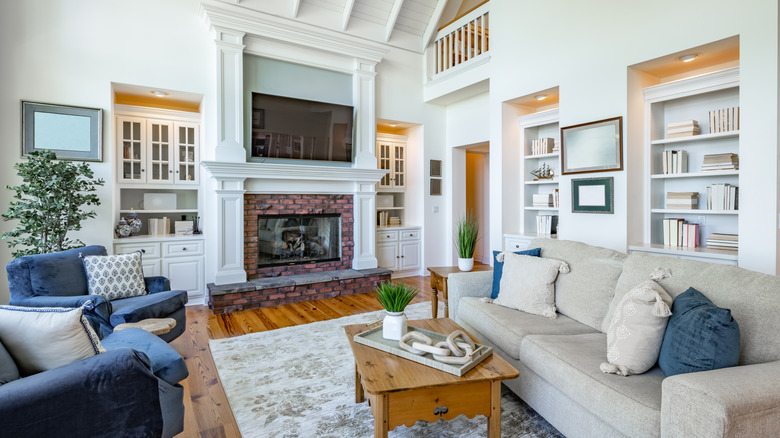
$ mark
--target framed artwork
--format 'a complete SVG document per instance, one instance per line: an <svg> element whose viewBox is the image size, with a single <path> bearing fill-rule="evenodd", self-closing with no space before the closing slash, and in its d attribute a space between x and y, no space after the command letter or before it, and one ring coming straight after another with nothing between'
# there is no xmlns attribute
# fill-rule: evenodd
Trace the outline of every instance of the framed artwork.
<svg viewBox="0 0 780 438"><path fill-rule="evenodd" d="M430 195L435 196L441 196L442 194L442 180L437 178L431 178L430 181Z"/></svg>
<svg viewBox="0 0 780 438"><path fill-rule="evenodd" d="M440 160L430 160L430 177L442 177L442 161Z"/></svg>
<svg viewBox="0 0 780 438"><path fill-rule="evenodd" d="M578 213L614 214L614 177L607 177L605 178L594 178L572 179L572 213Z"/></svg>
<svg viewBox="0 0 780 438"><path fill-rule="evenodd" d="M623 170L622 141L622 116L613 118L561 128L561 152L562 174L574 174L595 172L618 171Z"/></svg>
<svg viewBox="0 0 780 438"><path fill-rule="evenodd" d="M33 151L44 150L49 150L57 154L57 159L83 161L102 161L102 109L59 105L22 101L22 157L26 156Z"/></svg>

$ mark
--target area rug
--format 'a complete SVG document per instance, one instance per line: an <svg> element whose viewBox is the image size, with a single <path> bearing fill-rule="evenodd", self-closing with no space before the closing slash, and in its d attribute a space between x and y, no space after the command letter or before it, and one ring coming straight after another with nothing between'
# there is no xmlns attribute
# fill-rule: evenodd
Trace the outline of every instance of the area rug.
<svg viewBox="0 0 780 438"><path fill-rule="evenodd" d="M356 404L354 400L354 364L350 346L343 329L346 325L372 322L381 319L384 312L378 311L225 339L209 341L211 352L233 413L243 437L284 438L311 437L324 438L373 437L373 419L367 402ZM558 437L562 435L514 394L505 388L502 392L502 437ZM392 438L442 437L465 438L486 436L487 421L482 415L469 419L462 415L452 420L429 423L420 420L412 427L399 426L388 434ZM418 303L407 307L406 312L410 319L430 318L430 304Z"/></svg>

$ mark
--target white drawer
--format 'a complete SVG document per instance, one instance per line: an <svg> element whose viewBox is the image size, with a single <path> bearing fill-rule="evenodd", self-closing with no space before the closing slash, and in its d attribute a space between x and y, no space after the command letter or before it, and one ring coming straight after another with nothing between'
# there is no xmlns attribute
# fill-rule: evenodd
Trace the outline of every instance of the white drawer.
<svg viewBox="0 0 780 438"><path fill-rule="evenodd" d="M377 242L389 242L398 240L398 236L399 230L378 230L377 233Z"/></svg>
<svg viewBox="0 0 780 438"><path fill-rule="evenodd" d="M404 231L399 230L400 236L400 241L420 240L420 230L402 230Z"/></svg>
<svg viewBox="0 0 780 438"><path fill-rule="evenodd" d="M189 240L185 241L163 242L163 253L165 257L176 257L198 255L202 255L204 252L203 245L203 241L199 240Z"/></svg>
<svg viewBox="0 0 780 438"><path fill-rule="evenodd" d="M153 259L160 258L160 242L136 242L134 243L125 243L115 244L114 251L117 254L123 254L143 250L144 252L142 258L147 259Z"/></svg>
<svg viewBox="0 0 780 438"><path fill-rule="evenodd" d="M504 250L509 251L517 251L524 250L528 248L529 241L527 239L517 238L505 238Z"/></svg>

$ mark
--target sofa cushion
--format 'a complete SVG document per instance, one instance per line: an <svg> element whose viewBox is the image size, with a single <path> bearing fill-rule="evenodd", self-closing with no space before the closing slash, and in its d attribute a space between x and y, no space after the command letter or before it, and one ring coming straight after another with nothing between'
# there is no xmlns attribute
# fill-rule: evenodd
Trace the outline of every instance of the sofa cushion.
<svg viewBox="0 0 780 438"><path fill-rule="evenodd" d="M0 341L0 386L11 381L19 379L20 375L17 367L13 359Z"/></svg>
<svg viewBox="0 0 780 438"><path fill-rule="evenodd" d="M160 292L136 297L115 300L111 302L113 312L110 317L110 322L114 327L120 324L128 322L136 322L150 318L160 318L167 317L174 312L184 307L188 301L187 292L182 290Z"/></svg>
<svg viewBox="0 0 780 438"><path fill-rule="evenodd" d="M101 256L85 256L83 260L88 283L89 294L102 296L110 301L118 299L133 297L147 294L144 280L141 251L137 251L132 253Z"/></svg>
<svg viewBox="0 0 780 438"><path fill-rule="evenodd" d="M22 375L30 375L69 364L73 362L105 352L97 335L83 314L83 308L42 308L7 306L0 306L0 341L12 356Z"/></svg>
<svg viewBox="0 0 780 438"><path fill-rule="evenodd" d="M555 320L484 302L478 297L465 297L460 300L457 316L459 320L472 327L514 359L520 359L520 344L525 336L533 334L551 334L570 335L596 332L595 330L560 314ZM603 352L603 344L598 351Z"/></svg>
<svg viewBox="0 0 780 438"><path fill-rule="evenodd" d="M559 272L568 272L568 265L561 261L547 258L541 258L504 252L498 257L503 259L506 265L501 281L499 294L494 303L501 306L512 308L536 315L541 315L553 319L557 318L555 303L555 281L558 276Z"/></svg>
<svg viewBox="0 0 780 438"><path fill-rule="evenodd" d="M667 376L685 373L718 369L737 365L739 359L740 337L739 324L732 318L730 310L717 307L695 288L690 288L675 299L672 309L673 313L663 339L659 361L659 365Z"/></svg>
<svg viewBox="0 0 780 438"><path fill-rule="evenodd" d="M109 351L125 347L142 352L150 359L152 372L160 378L173 385L177 384L188 377L188 370L184 359L175 349L157 336L139 328L127 328L127 329L115 331L102 341L104 348Z"/></svg>
<svg viewBox="0 0 780 438"><path fill-rule="evenodd" d="M626 436L660 436L662 388L662 382L665 377L660 368L655 367L646 373L627 377L602 373L598 367L606 358L604 347L607 335L600 333L591 333L567 336L551 335L531 335L524 338L521 347L522 362L532 371L540 376L581 406Z"/></svg>
<svg viewBox="0 0 780 438"><path fill-rule="evenodd" d="M504 262L497 259L501 251L493 251L493 277L491 297L493 299L497 298L500 290L500 283L502 276ZM535 249L519 251L514 252L514 254L524 255L537 257L541 256L541 248L535 248Z"/></svg>
<svg viewBox="0 0 780 438"><path fill-rule="evenodd" d="M21 264L29 269L30 280L33 296L65 296L88 295L88 290L86 276L80 255L105 255L107 250L102 246L87 246L54 253L25 256L18 259Z"/></svg>
<svg viewBox="0 0 780 438"><path fill-rule="evenodd" d="M570 273L558 277L555 287L557 311L562 314L598 330L600 330L615 290L615 285L622 271L622 264L627 255L611 249L597 247L578 242L545 238L533 239L530 246L542 248L542 258L552 258L564 261L570 266ZM638 284L641 280L634 283L632 287Z"/></svg>

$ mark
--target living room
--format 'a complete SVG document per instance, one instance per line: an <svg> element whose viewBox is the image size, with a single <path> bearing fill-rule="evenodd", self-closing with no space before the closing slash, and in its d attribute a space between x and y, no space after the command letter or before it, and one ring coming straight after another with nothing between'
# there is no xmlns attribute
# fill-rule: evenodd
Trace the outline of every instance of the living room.
<svg viewBox="0 0 780 438"><path fill-rule="evenodd" d="M736 101L741 113L738 144L741 174L724 177L740 186L738 213L698 213L686 218L715 232L739 235L739 251L724 251L726 261L752 271L776 276L780 263L778 171L778 7L775 1L752 0L738 4L722 1L655 2L639 6L610 2L537 2L489 1L490 46L487 58L444 74L433 73L432 46L437 29L481 2L455 1L382 1L386 25L373 22L364 1L175 0L163 2L33 1L3 3L0 16L4 59L0 128L6 133L0 185L14 186L21 182L14 165L22 160L22 101L102 109L102 161L88 162L96 177L107 181L96 193L102 202L81 230L68 236L113 251L124 242L114 236L118 220L140 201L130 183L121 181L117 143L118 119L137 116L136 107L169 110L177 106L164 100L186 103L188 118L176 121L198 125L199 165L195 184L152 190L178 193L189 220L198 216L203 235L188 238L203 245L194 286L188 289L188 314L199 314L194 331L219 321L208 308L209 284L220 286L249 283L253 278L246 268L244 206L249 194L348 194L354 198L354 253L350 267L359 270L377 268L376 223L377 133L406 136L406 191L401 225L419 227L420 267L405 274L422 289L429 281L427 267L457 265L453 235L458 219L474 203L475 191L467 185L468 156L476 147L483 152L486 182L481 240L486 263L491 250L508 250L507 238L529 243L541 210L528 209L529 186L541 193L527 178L530 163L520 145L524 135L519 118L556 109L558 129L621 116L620 169L589 175L555 174L559 196L557 237L622 252L650 252L646 246L659 241L658 208L650 177L651 146L645 144L648 119L644 89L691 77L736 68L738 79ZM354 106L354 154L349 163L283 162L254 158L249 144L252 92ZM573 185L584 177L611 178L613 210L605 215L573 212ZM388 15L401 23L421 3L427 20L416 34L387 22ZM0 277L0 305L10 302L9 282L5 272ZM11 248L0 246L2 265L12 262ZM0 203L5 209L13 198L12 190L1 191ZM431 161L441 161L441 177L432 174ZM689 54L700 55L688 64L678 59ZM0 232L8 232L14 225L3 220ZM440 193L432 190L432 180L440 180ZM159 98L149 93L156 90L169 94Z"/></svg>

